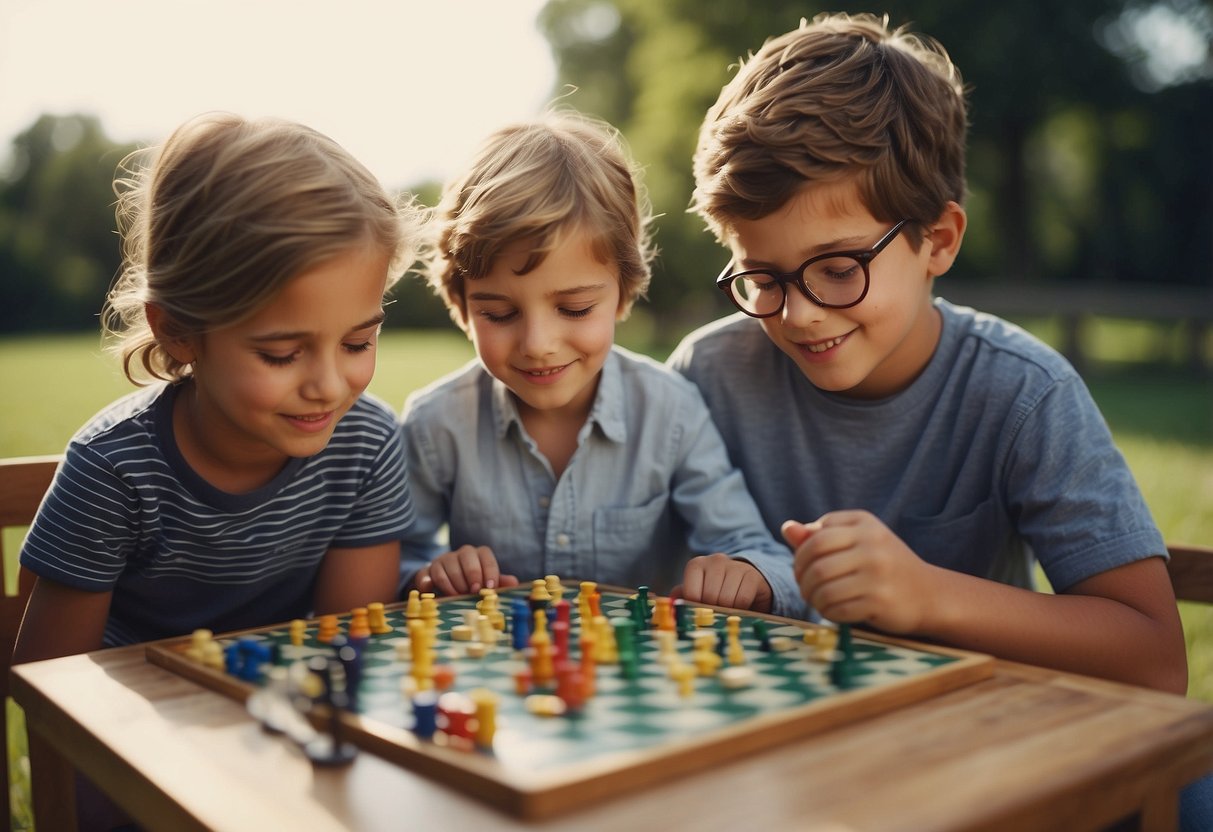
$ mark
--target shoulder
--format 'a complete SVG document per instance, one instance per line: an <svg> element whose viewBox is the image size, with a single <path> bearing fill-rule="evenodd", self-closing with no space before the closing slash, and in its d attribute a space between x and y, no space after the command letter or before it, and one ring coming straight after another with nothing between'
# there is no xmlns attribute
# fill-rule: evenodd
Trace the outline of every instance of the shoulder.
<svg viewBox="0 0 1213 832"><path fill-rule="evenodd" d="M1018 326L1001 318L966 307L956 306L944 300L937 300L937 306L944 318L945 328L955 334L950 340L956 347L959 356L970 353L984 365L991 365L1009 372L1012 378L1025 372L1037 376L1044 382L1066 381L1078 377L1076 371L1062 355L1035 336Z"/></svg>
<svg viewBox="0 0 1213 832"><path fill-rule="evenodd" d="M646 402L684 405L689 404L702 406L702 398L696 385L670 367L648 356L640 354L616 345L612 350L611 360L618 368L623 387L622 395L629 398L638 398Z"/></svg>
<svg viewBox="0 0 1213 832"><path fill-rule="evenodd" d="M471 405L490 385L491 379L478 360L473 358L463 366L414 391L407 396L401 416L406 421L423 420L432 415L450 416L452 410L458 410L461 405Z"/></svg>
<svg viewBox="0 0 1213 832"><path fill-rule="evenodd" d="M142 433L150 431L155 419L155 406L162 395L171 398L166 384L158 384L135 391L112 402L89 419L72 437L72 444L89 445L115 439L131 432Z"/></svg>
<svg viewBox="0 0 1213 832"><path fill-rule="evenodd" d="M687 372L696 366L714 362L726 357L736 360L759 353L769 352L773 347L758 321L738 312L700 327L686 336L671 354L668 364L681 372Z"/></svg>
<svg viewBox="0 0 1213 832"><path fill-rule="evenodd" d="M339 423L334 438L339 434L360 434L385 435L395 433L397 421L394 411L385 401L369 393L363 393L356 401Z"/></svg>

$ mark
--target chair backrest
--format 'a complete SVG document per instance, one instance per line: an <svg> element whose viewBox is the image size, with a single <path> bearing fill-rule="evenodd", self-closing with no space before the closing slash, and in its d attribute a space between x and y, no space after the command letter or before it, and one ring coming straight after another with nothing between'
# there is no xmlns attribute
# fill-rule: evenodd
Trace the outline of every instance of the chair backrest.
<svg viewBox="0 0 1213 832"><path fill-rule="evenodd" d="M1168 551L1170 558L1168 569L1177 600L1213 604L1213 548L1186 544L1168 544Z"/></svg>
<svg viewBox="0 0 1213 832"><path fill-rule="evenodd" d="M4 579L0 593L0 734L5 740L4 748L0 750L0 818L11 818L7 740L8 736L7 703L9 692L9 673L15 641L34 581L32 573L13 564L15 571L15 594L8 593L10 575L9 554L5 552L3 531L12 527L26 527L30 525L61 461L61 456L37 456L0 459L0 565Z"/></svg>

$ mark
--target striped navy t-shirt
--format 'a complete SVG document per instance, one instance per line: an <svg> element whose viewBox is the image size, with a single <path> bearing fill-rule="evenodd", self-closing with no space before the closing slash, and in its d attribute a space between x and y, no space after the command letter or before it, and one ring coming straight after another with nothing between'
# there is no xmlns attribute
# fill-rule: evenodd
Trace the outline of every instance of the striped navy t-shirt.
<svg viewBox="0 0 1213 832"><path fill-rule="evenodd" d="M106 408L75 435L23 546L20 563L41 577L87 591L114 592L103 643L108 646L182 635L204 626L220 633L310 615L314 583L322 558L329 549L370 546L397 540L413 518L401 441L393 412L385 403L364 394L341 420L325 450L311 457L291 460L271 482L252 493L232 494L213 488L187 465L172 436L172 404L177 387L161 385L134 392Z"/></svg>

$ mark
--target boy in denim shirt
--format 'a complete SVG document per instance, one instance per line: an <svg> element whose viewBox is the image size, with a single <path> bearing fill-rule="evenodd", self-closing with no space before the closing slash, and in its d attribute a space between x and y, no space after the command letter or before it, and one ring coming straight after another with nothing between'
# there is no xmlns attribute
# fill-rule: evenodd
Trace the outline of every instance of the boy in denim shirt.
<svg viewBox="0 0 1213 832"><path fill-rule="evenodd" d="M563 113L498 131L489 138L467 172L447 187L437 213L428 279L476 346L476 361L407 398L402 420L417 519L404 542L404 585L449 595L507 586L552 574L626 586L646 584L665 592L681 579L681 594L692 601L796 615L804 611L791 570L791 552L767 531L694 386L660 364L613 345L615 327L648 285L650 252L647 208L616 132L589 118Z"/></svg>

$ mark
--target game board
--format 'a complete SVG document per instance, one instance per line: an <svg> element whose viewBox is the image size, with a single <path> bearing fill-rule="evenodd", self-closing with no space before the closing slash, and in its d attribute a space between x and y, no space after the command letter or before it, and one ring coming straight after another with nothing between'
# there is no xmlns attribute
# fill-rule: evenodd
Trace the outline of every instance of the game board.
<svg viewBox="0 0 1213 832"><path fill-rule="evenodd" d="M830 681L830 662L817 658L801 636L819 624L715 607L717 613L740 615L746 663L756 671L752 686L729 691L714 677L695 678L693 694L684 697L656 658L657 647L653 632L641 632L638 678L624 679L617 666L598 666L594 694L579 713L544 717L528 711L515 689L514 672L526 664L505 639L480 658L466 658L464 644L450 639L451 630L475 604L474 596L439 599L439 661L455 669L454 690L490 689L499 695L497 727L490 750L456 748L419 738L412 733L411 698L401 690L409 667L396 648L408 634L403 603L386 607L390 633L373 636L366 649L357 713L342 714L343 734L355 745L455 787L523 817L546 816L683 773L716 765L738 756L849 722L987 678L993 670L990 657L862 633L852 638L855 660L862 669L844 691ZM184 657L190 637L153 643L147 647L148 660L244 702L264 681L247 682ZM332 648L315 640L316 622L311 621L303 646L290 646L286 624L217 637L221 644L249 636L278 648L285 657L332 654ZM627 598L634 590L599 586L602 612L612 617L628 615ZM755 620L767 621L771 638L782 637L786 651L763 652L752 627ZM577 644L579 617L574 603L570 644ZM528 589L501 591L503 601ZM684 656L692 649L682 640L675 649Z"/></svg>

